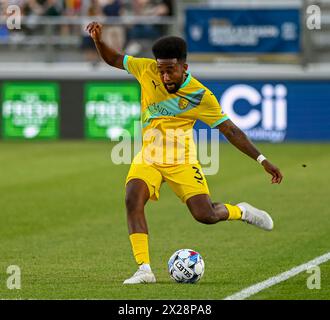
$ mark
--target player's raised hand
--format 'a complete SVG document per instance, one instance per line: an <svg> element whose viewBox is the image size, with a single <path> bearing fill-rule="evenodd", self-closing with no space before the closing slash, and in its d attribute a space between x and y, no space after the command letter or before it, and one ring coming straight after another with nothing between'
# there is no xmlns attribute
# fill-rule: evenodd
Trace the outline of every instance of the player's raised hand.
<svg viewBox="0 0 330 320"><path fill-rule="evenodd" d="M90 35L93 39L94 41L98 41L101 40L102 31L102 27L103 27L100 23L96 22L90 22L86 28L86 30Z"/></svg>
<svg viewBox="0 0 330 320"><path fill-rule="evenodd" d="M124 55L121 54L109 46L103 41L102 40L102 30L103 26L100 23L96 22L92 22L87 25L86 30L92 38L94 41L97 51L104 61L111 66L121 69L125 69L124 65L123 64Z"/></svg>
<svg viewBox="0 0 330 320"><path fill-rule="evenodd" d="M274 183L280 184L283 178L283 176L280 171L276 166L272 164L271 164L267 159L263 161L262 164L266 172L267 172L272 175L272 179L271 182Z"/></svg>

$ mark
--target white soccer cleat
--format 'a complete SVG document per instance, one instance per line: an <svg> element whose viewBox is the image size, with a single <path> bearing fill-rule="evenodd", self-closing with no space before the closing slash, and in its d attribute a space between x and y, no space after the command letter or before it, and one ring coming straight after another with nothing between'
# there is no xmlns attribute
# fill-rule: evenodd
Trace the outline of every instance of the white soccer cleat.
<svg viewBox="0 0 330 320"><path fill-rule="evenodd" d="M242 210L243 211L242 216L242 221L244 221L248 223L256 226L267 231L271 231L273 228L274 224L272 219L269 214L265 211L256 208L245 202L244 202L237 204Z"/></svg>
<svg viewBox="0 0 330 320"><path fill-rule="evenodd" d="M147 271L139 269L131 278L126 279L123 283L124 284L134 284L151 283L155 283L156 281L156 279L152 271Z"/></svg>

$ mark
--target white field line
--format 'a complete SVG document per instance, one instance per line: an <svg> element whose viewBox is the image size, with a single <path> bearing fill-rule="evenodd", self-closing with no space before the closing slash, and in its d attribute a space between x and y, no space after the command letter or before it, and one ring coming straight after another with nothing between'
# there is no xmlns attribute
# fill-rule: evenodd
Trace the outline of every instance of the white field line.
<svg viewBox="0 0 330 320"><path fill-rule="evenodd" d="M309 269L314 266L327 262L330 258L330 252L327 253L312 260L308 262L293 268L276 276L275 276L244 289L232 295L226 297L224 300L242 300L247 298L263 290L279 283L287 280L292 277L293 277L302 272Z"/></svg>

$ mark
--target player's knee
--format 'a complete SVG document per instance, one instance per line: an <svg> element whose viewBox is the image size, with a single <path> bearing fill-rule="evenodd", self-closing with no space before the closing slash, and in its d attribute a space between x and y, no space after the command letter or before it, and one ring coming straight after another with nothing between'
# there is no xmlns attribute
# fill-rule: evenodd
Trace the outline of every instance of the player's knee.
<svg viewBox="0 0 330 320"><path fill-rule="evenodd" d="M145 204L148 198L148 190L146 185L145 187L145 183L139 180L132 180L127 184L126 191L125 203L126 207L128 213L132 213L143 210Z"/></svg>
<svg viewBox="0 0 330 320"><path fill-rule="evenodd" d="M135 191L131 191L126 193L125 201L126 209L128 214L132 214L136 213L143 212L145 203L146 202L145 197L145 196L136 190Z"/></svg>
<svg viewBox="0 0 330 320"><path fill-rule="evenodd" d="M193 213L194 218L199 222L205 224L214 224L218 222L219 220L216 215L215 215L213 211L207 211L203 212L197 212Z"/></svg>
<svg viewBox="0 0 330 320"><path fill-rule="evenodd" d="M138 210L143 208L144 205L142 200L137 197L134 194L130 193L128 194L126 194L125 201L126 208L128 213L130 213Z"/></svg>

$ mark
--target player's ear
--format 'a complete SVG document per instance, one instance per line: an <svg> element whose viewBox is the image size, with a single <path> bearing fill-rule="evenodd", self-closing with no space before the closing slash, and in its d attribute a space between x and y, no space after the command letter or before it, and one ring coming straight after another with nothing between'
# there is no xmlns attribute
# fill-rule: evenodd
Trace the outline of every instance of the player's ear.
<svg viewBox="0 0 330 320"><path fill-rule="evenodd" d="M183 66L184 71L187 71L188 69L188 64L186 63L184 63Z"/></svg>

